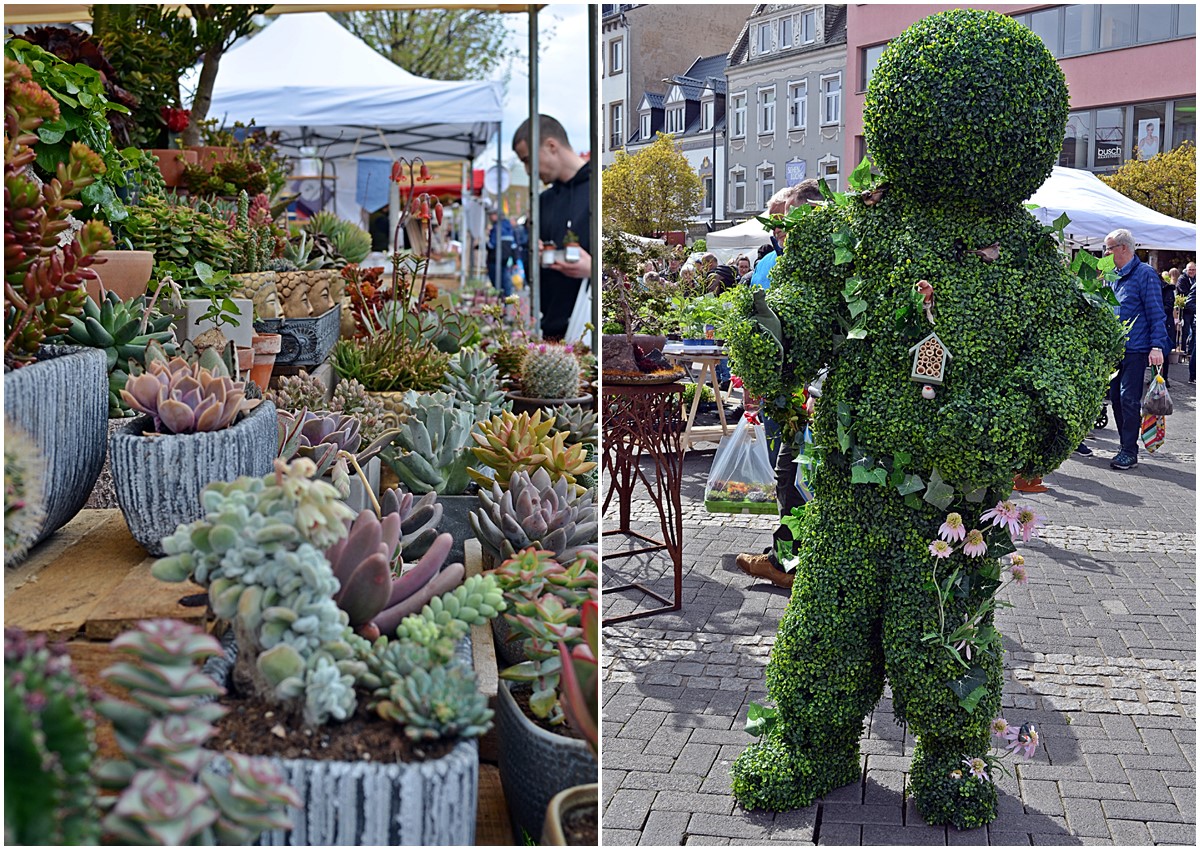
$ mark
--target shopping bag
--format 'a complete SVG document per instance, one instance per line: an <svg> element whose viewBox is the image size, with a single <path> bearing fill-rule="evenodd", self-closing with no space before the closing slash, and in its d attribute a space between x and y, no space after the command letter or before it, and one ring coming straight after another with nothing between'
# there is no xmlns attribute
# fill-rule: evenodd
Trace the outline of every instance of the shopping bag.
<svg viewBox="0 0 1200 850"><path fill-rule="evenodd" d="M1173 404L1161 373L1155 367L1149 389L1142 402L1142 416L1167 416L1173 412Z"/></svg>
<svg viewBox="0 0 1200 850"><path fill-rule="evenodd" d="M1140 430L1141 440L1147 451L1152 453L1161 447L1165 441L1165 435L1166 429L1164 416L1152 415L1143 416Z"/></svg>
<svg viewBox="0 0 1200 850"><path fill-rule="evenodd" d="M797 462L796 467L796 473L794 481L794 485L799 492L805 503L813 499L813 493L811 487L811 481L813 470L812 464ZM806 425L803 437L804 450L806 454L813 441L811 427Z"/></svg>
<svg viewBox="0 0 1200 850"><path fill-rule="evenodd" d="M721 442L714 457L705 492L705 506L710 512L731 513L777 514L775 473L770 460L764 426L755 412L745 412L739 421L732 434Z"/></svg>

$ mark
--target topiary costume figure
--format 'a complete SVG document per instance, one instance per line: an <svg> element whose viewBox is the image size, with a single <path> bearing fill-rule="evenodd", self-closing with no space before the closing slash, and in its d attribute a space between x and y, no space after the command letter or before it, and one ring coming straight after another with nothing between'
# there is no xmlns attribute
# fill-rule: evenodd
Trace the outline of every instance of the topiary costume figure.
<svg viewBox="0 0 1200 850"><path fill-rule="evenodd" d="M739 306L745 319L729 337L734 370L756 394L787 396L829 367L814 415L814 498L802 513L795 584L767 669L767 688L776 708L733 767L733 793L745 808L793 809L860 777L859 745L863 720L890 681L896 714L918 738L911 769L911 791L928 822L970 828L995 819L998 794L992 782L969 774L962 762L989 753L990 723L1000 710L1003 654L990 605L1010 542L990 536L987 555L934 560L929 547L948 511L960 512L967 529L980 527L980 515L1011 492L1014 471L1030 478L1056 469L1095 422L1111 373L1123 354L1124 328L1108 308L1088 300L1049 233L1022 206L1055 164L1064 134L1069 99L1063 74L1038 37L1009 18L991 11L955 10L918 21L888 46L868 87L864 121L870 154L886 182L869 192L791 214L787 246L769 290L744 288ZM942 383L913 379L914 350L932 332L947 352ZM980 609L969 658L960 665L945 636ZM944 605L933 588L958 569L958 576Z"/></svg>

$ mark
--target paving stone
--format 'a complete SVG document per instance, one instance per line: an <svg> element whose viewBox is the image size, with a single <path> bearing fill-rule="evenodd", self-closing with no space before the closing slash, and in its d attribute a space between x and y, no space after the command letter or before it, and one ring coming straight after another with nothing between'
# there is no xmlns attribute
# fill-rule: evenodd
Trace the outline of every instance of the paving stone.
<svg viewBox="0 0 1200 850"><path fill-rule="evenodd" d="M1090 836L1100 838L1110 838L1110 833L1105 822L1105 814L1107 810L1096 800L1064 797L1063 800L1067 822L1072 835L1081 836Z"/></svg>
<svg viewBox="0 0 1200 850"><path fill-rule="evenodd" d="M1149 821L1146 825L1155 843L1189 846L1196 846L1196 831L1195 824Z"/></svg>
<svg viewBox="0 0 1200 850"><path fill-rule="evenodd" d="M1044 815L1060 815L1064 814L1062 798L1057 782L1045 780L1022 779L1020 784L1021 792L1021 798L1027 810L1031 809Z"/></svg>
<svg viewBox="0 0 1200 850"><path fill-rule="evenodd" d="M683 844L690 816L687 812L675 811L662 811L657 809L649 814L639 840L639 844L644 845L669 846L678 846Z"/></svg>
<svg viewBox="0 0 1200 850"><path fill-rule="evenodd" d="M843 846L857 846L861 844L863 827L857 824L827 823L823 822L817 838L817 845L826 846L838 845Z"/></svg>
<svg viewBox="0 0 1200 850"><path fill-rule="evenodd" d="M725 837L698 835L689 835L686 842L687 846L730 846L730 839Z"/></svg>
<svg viewBox="0 0 1200 850"><path fill-rule="evenodd" d="M636 846L641 836L641 832L637 830L621 829L610 828L606 826L603 831L603 844L606 846Z"/></svg>
<svg viewBox="0 0 1200 850"><path fill-rule="evenodd" d="M1115 843L1125 845L1147 845L1153 843L1149 828L1145 823L1138 821L1114 819L1109 819L1107 823Z"/></svg>
<svg viewBox="0 0 1200 850"><path fill-rule="evenodd" d="M1030 835L1026 833L1012 832L1002 832L994 830L989 830L988 843L993 846L1028 846L1032 844Z"/></svg>
<svg viewBox="0 0 1200 850"><path fill-rule="evenodd" d="M635 771L628 771L620 782L620 787L637 790L672 791L694 792L698 790L702 781L700 776L693 774L683 774ZM604 791L608 791L607 777ZM606 768L605 774L609 773Z"/></svg>
<svg viewBox="0 0 1200 850"><path fill-rule="evenodd" d="M1171 822L1187 822L1187 815L1183 814L1174 803L1155 803L1135 801L1105 801L1102 806L1107 816L1119 819Z"/></svg>
<svg viewBox="0 0 1200 850"><path fill-rule="evenodd" d="M677 791L660 791L655 800L654 806L655 810L696 813L703 812L727 815L732 813L735 803L732 796L723 794L719 795Z"/></svg>
<svg viewBox="0 0 1200 850"><path fill-rule="evenodd" d="M603 821L605 828L640 830L643 826L655 796L655 792L648 790L618 789L604 810Z"/></svg>
<svg viewBox="0 0 1200 850"><path fill-rule="evenodd" d="M839 823L882 824L891 824L898 825L902 823L902 808L898 805L874 805L837 802L826 802L822 807L822 822Z"/></svg>

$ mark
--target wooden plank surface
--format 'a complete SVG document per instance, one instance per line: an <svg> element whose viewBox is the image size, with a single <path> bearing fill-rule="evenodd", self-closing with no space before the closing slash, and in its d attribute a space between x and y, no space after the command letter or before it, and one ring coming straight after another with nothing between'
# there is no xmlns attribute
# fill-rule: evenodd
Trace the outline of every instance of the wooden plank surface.
<svg viewBox="0 0 1200 850"><path fill-rule="evenodd" d="M490 623L479 626L472 626L471 632L474 668L477 682L477 690L490 699L496 696L499 679L493 634ZM468 578L482 573L482 550L478 539L472 538L464 542L465 556L465 573Z"/></svg>
<svg viewBox="0 0 1200 850"><path fill-rule="evenodd" d="M208 604L204 603L197 606L184 606L178 603L182 598L205 593L203 588L189 581L178 583L167 583L154 578L150 571L155 559L148 557L130 568L120 583L98 603L87 619L84 632L89 639L109 640L134 627L139 620L169 618L191 622L203 629Z"/></svg>
<svg viewBox="0 0 1200 850"><path fill-rule="evenodd" d="M121 517L120 511L115 509L81 511L76 517L29 552L25 560L21 564L4 570L4 590L6 597L34 578L48 564L54 561L66 550L77 543L95 528L107 522L114 516Z"/></svg>
<svg viewBox="0 0 1200 850"><path fill-rule="evenodd" d="M149 557L133 539L118 510L95 511L107 515L99 524L60 550L57 545L47 553L36 552L39 564L46 558L51 559L25 579L19 587L5 597L5 625L18 627L30 632L44 632L56 638L71 638L79 633L98 604L120 585L132 567Z"/></svg>

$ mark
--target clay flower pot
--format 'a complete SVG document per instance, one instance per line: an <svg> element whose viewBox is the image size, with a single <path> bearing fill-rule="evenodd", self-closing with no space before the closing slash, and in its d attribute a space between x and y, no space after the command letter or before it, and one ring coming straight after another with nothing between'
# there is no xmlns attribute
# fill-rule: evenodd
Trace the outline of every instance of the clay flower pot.
<svg viewBox="0 0 1200 850"><path fill-rule="evenodd" d="M240 346L236 348L236 353L238 365L239 378L245 380L250 374L255 362L255 352L253 346Z"/></svg>
<svg viewBox="0 0 1200 850"><path fill-rule="evenodd" d="M106 291L115 292L123 302L146 293L147 285L151 277L155 259L152 251L105 250L97 252L97 258L105 261L92 266L99 278L85 282L88 295L99 304L102 303L101 286Z"/></svg>
<svg viewBox="0 0 1200 850"><path fill-rule="evenodd" d="M592 783L566 789L551 799L546 811L541 842L544 846L568 846L569 842L565 824L565 820L570 813L578 809L590 809L598 813L598 784Z"/></svg>
<svg viewBox="0 0 1200 850"><path fill-rule="evenodd" d="M250 371L250 379L263 390L268 387L276 357L280 352L282 344L282 338L280 334L274 333L256 333L253 337L252 345L253 357L253 365Z"/></svg>
<svg viewBox="0 0 1200 850"><path fill-rule="evenodd" d="M180 185L186 165L194 165L198 163L198 153L194 150L162 149L151 149L147 151L158 158L158 166L167 187L176 187Z"/></svg>

